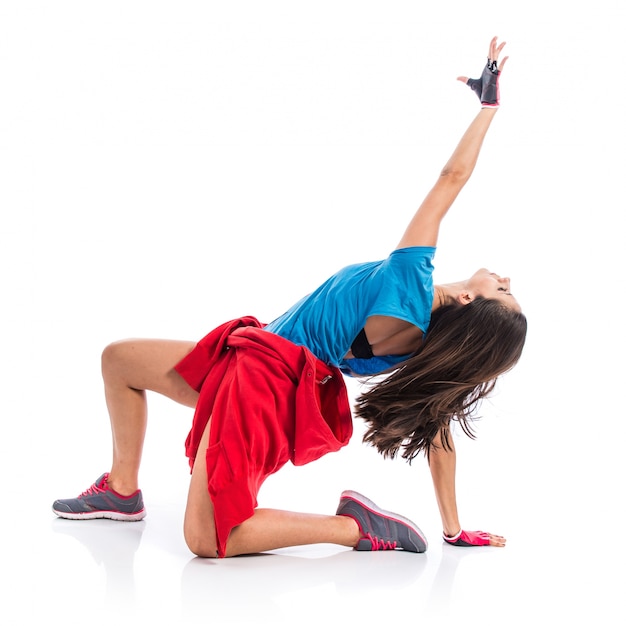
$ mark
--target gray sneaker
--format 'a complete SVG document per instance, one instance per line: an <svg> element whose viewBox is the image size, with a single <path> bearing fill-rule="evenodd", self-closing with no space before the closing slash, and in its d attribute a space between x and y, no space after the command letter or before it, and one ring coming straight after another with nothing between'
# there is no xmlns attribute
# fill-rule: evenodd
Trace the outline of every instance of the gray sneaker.
<svg viewBox="0 0 626 626"><path fill-rule="evenodd" d="M143 502L142 494L140 490L129 496L122 496L111 489L108 485L107 481L109 474L105 473L89 488L76 498L56 500L52 506L53 512L61 518L77 520L105 518L120 521L138 521L144 518L146 514Z"/></svg>
<svg viewBox="0 0 626 626"><path fill-rule="evenodd" d="M343 491L336 514L353 518L357 523L362 535L355 549L361 551L390 550L401 549L407 551L421 553L427 550L427 541L423 533L413 522L399 515L381 509L370 500L357 492L351 491Z"/></svg>

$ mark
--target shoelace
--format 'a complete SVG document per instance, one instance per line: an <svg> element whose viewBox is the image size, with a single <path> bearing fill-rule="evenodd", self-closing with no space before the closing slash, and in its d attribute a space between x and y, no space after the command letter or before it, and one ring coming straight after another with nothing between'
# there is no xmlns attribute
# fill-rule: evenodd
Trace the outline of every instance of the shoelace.
<svg viewBox="0 0 626 626"><path fill-rule="evenodd" d="M372 547L372 551L385 550L395 550L397 546L397 541L388 541L384 540L372 535L371 533L368 533L364 536L371 541Z"/></svg>
<svg viewBox="0 0 626 626"><path fill-rule="evenodd" d="M91 486L81 494L81 497L92 495L96 495L100 493L102 493L106 491L106 489L100 487L96 484L95 483Z"/></svg>

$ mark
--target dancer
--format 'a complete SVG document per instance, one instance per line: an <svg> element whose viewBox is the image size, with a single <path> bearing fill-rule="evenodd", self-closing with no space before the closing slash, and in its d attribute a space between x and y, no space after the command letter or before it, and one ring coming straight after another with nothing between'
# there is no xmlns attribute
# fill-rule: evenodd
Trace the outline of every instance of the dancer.
<svg viewBox="0 0 626 626"><path fill-rule="evenodd" d="M192 470L183 530L189 550L201 557L226 557L312 543L331 543L363 550L400 549L423 553L428 543L418 526L402 516L386 511L355 491L342 492L336 515L321 515L257 508L257 494L264 480L288 461L300 466L346 445L352 434L352 416L343 375L363 377L367 389L357 398L354 414L368 424L364 439L386 457L412 459L423 452L428 457L446 542L459 546L504 545L504 538L490 533L465 531L460 524L455 497L455 452L449 426L454 419L471 435L471 413L492 389L498 377L518 363L525 340L527 321L510 290L510 280L482 268L465 280L444 284L433 284L433 262L440 223L474 170L485 136L499 108L499 75L507 59L497 62L504 45L495 38L490 42L487 64L479 80L460 77L479 97L482 105L394 250L385 260L346 266L269 325L247 316L224 323L198 342L128 339L106 346L102 356L102 371L113 436L112 468L77 498L54 501L53 510L58 516L70 519L140 520L145 514L138 476L147 422L146 391L157 392L196 410L185 448Z"/></svg>

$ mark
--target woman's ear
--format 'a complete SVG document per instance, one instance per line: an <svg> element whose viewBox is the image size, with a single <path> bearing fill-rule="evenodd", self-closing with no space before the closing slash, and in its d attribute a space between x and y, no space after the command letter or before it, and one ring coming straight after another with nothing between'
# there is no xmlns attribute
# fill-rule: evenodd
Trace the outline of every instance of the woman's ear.
<svg viewBox="0 0 626 626"><path fill-rule="evenodd" d="M457 302L462 305L466 305L470 303L473 299L472 295L467 291L462 291L458 294L457 298Z"/></svg>

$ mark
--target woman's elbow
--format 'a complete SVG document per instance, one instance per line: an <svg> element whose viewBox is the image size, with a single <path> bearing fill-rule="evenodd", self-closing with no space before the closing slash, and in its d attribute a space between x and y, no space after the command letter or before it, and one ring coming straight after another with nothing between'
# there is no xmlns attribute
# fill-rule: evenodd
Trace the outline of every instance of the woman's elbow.
<svg viewBox="0 0 626 626"><path fill-rule="evenodd" d="M448 184L456 186L463 186L471 176L472 168L464 166L460 164L458 165L444 167L440 174L440 180Z"/></svg>

